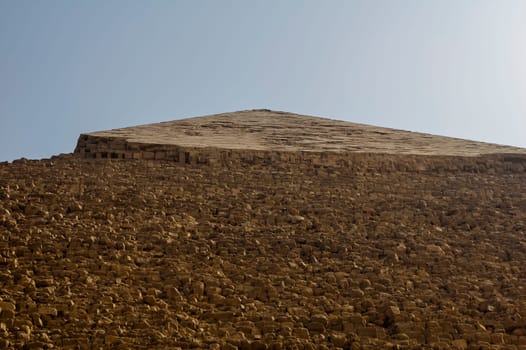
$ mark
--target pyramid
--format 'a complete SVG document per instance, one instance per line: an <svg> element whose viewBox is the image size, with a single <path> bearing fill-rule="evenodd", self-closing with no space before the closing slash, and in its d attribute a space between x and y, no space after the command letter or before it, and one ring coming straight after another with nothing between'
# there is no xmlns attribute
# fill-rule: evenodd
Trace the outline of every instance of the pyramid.
<svg viewBox="0 0 526 350"><path fill-rule="evenodd" d="M76 155L65 154L47 159L0 163L0 349L436 349L526 349L526 150L265 110L255 110L85 134L80 137Z"/></svg>
<svg viewBox="0 0 526 350"><path fill-rule="evenodd" d="M495 154L526 154L526 149L407 131L398 130L298 114L259 109L212 115L90 133L80 135L75 152L87 158L146 159L172 160L177 162L196 163L207 163L222 162L229 159L241 159L249 161L260 159L290 159L293 153L296 160L313 160L323 158L341 158L354 153L399 155L450 156L470 157Z"/></svg>

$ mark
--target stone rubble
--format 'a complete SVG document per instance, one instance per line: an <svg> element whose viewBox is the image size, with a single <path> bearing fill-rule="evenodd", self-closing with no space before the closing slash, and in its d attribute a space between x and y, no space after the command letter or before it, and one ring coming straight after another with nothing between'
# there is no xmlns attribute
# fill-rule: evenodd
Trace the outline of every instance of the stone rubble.
<svg viewBox="0 0 526 350"><path fill-rule="evenodd" d="M314 166L305 162L259 164L240 161L218 166L161 161L94 159L65 155L48 160L22 160L0 165L0 349L280 349L526 349L526 162L501 156L464 159L460 157L386 158L380 155L357 155L348 166Z"/></svg>

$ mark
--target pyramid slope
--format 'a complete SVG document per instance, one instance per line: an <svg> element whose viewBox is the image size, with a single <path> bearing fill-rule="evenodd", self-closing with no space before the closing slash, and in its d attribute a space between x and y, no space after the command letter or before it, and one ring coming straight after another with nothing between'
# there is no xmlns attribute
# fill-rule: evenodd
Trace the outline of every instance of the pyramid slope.
<svg viewBox="0 0 526 350"><path fill-rule="evenodd" d="M526 154L526 149L420 133L398 130L304 115L266 110L248 110L179 120L90 133L80 137L89 138L119 140L127 144L160 145L169 145L194 148L214 148L218 149L291 152L327 152L346 153L350 152L369 153L428 155L471 156L500 153L519 153ZM77 150L83 147L80 141Z"/></svg>
<svg viewBox="0 0 526 350"><path fill-rule="evenodd" d="M397 172L363 163L363 169L345 168L337 170L285 163L276 165L212 167L152 161L94 161L68 156L59 159L0 164L0 300L2 327L0 349L370 349L469 349L495 349L524 349L526 335L526 167L516 171L481 166L476 174L466 167L451 171Z"/></svg>

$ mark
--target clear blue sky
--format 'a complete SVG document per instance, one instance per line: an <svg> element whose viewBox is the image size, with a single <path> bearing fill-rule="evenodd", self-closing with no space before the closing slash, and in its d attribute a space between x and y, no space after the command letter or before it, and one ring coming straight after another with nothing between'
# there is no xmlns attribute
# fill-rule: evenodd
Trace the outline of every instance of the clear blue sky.
<svg viewBox="0 0 526 350"><path fill-rule="evenodd" d="M166 0L145 1L123 0L0 0L0 161L21 158L45 158L55 154L71 152L80 133L215 113L255 108L268 108L404 129L526 147L526 0L287 0Z"/></svg>

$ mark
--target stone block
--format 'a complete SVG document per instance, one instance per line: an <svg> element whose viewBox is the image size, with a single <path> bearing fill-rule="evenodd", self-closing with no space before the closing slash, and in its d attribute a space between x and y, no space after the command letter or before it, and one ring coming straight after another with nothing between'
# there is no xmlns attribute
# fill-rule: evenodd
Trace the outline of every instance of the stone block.
<svg viewBox="0 0 526 350"><path fill-rule="evenodd" d="M142 151L142 159L149 160L151 160L155 159L155 152L148 151L144 151L143 153Z"/></svg>
<svg viewBox="0 0 526 350"><path fill-rule="evenodd" d="M456 339L451 342L451 348L455 350L465 350L468 348L468 344L466 340L464 339Z"/></svg>

